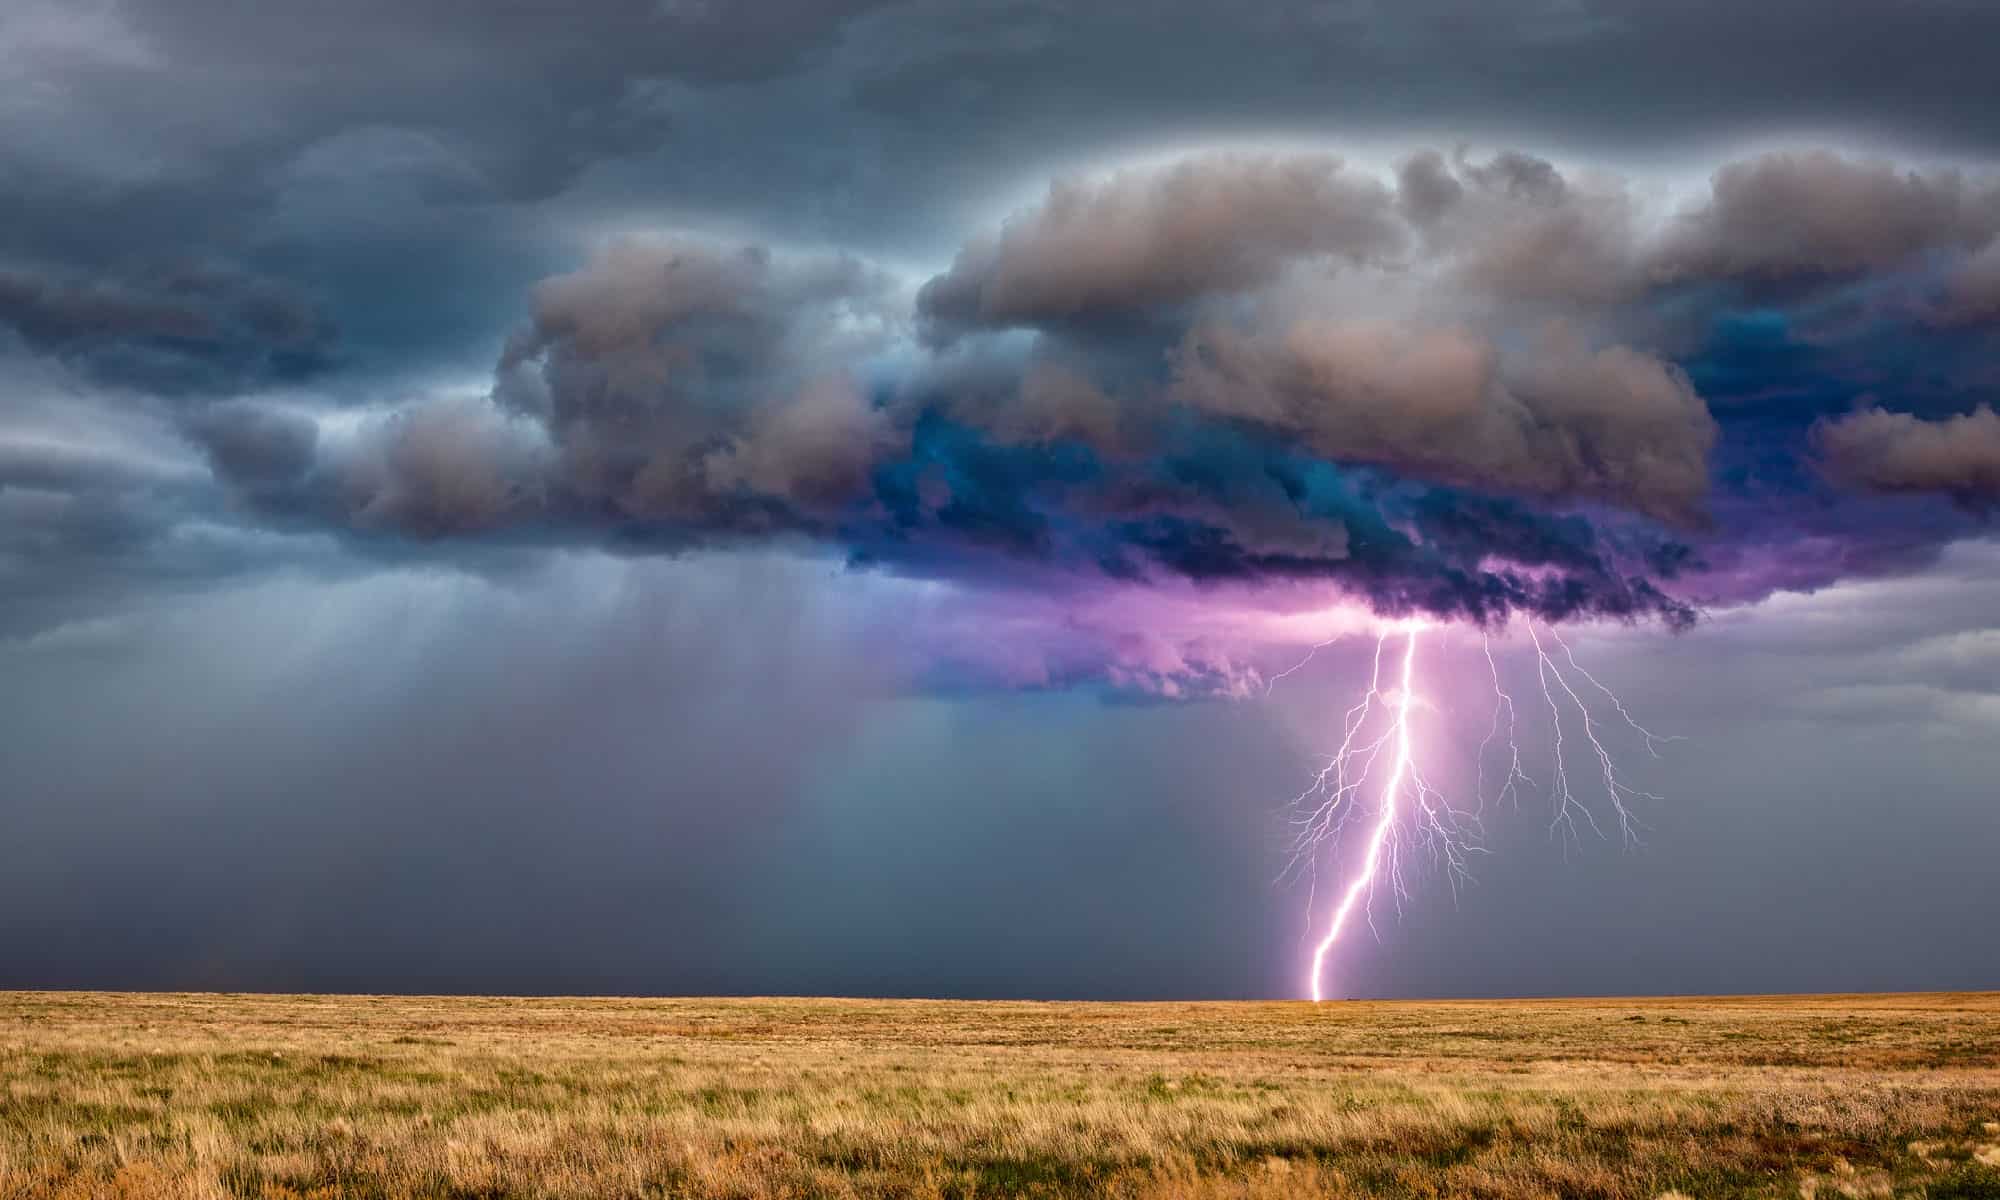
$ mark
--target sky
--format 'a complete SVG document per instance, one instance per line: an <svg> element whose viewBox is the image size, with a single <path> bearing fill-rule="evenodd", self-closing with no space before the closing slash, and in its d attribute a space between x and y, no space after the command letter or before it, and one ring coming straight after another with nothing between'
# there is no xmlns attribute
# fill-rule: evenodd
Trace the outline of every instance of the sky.
<svg viewBox="0 0 2000 1200"><path fill-rule="evenodd" d="M1413 816L1329 961L1337 995L1459 996L2000 987L2000 805L2000 413L2000 8L1970 0L1042 3L1037 0L588 0L582 3L15 0L0 12L0 791L0 986L540 993L785 993L1070 998L1294 997L1339 890L1359 878L1378 785L1342 799L1353 825L1297 857L1298 807L1368 686L1375 648L1421 637L1412 689L1377 693L1417 734L1416 760L1458 835L1447 853ZM1511 791L1493 739L1509 706L1524 779Z"/></svg>

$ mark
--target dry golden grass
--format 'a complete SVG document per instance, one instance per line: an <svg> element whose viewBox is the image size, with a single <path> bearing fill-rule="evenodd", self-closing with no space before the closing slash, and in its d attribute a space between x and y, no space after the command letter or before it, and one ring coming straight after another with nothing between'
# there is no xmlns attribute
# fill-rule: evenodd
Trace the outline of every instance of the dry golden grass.
<svg viewBox="0 0 2000 1200"><path fill-rule="evenodd" d="M0 993L0 1197L293 1197L988 1196L1270 1197L1370 1195L1536 1197L2000 1197L2000 997L1992 994L1472 1003L1014 1004L805 1000L608 1000Z"/></svg>

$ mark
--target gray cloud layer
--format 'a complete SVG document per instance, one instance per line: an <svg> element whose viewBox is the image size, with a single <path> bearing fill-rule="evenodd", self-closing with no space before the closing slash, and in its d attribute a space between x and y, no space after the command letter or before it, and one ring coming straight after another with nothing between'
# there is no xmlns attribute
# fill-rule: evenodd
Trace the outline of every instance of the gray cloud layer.
<svg viewBox="0 0 2000 1200"><path fill-rule="evenodd" d="M168 393L228 391L276 379L308 376L328 368L335 335L330 319L314 303L283 284L224 268L185 267L110 278L0 265L0 329L10 330L26 349L65 361L97 379Z"/></svg>

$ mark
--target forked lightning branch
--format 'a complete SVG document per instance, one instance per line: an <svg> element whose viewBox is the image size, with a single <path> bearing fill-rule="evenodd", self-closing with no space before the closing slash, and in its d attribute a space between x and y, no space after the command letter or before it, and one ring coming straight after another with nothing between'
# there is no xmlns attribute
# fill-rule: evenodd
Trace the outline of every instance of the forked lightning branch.
<svg viewBox="0 0 2000 1200"><path fill-rule="evenodd" d="M1307 878L1312 944L1306 991L1316 1002L1327 994L1328 959L1357 916L1372 925L1374 898L1384 885L1399 902L1406 895L1405 856L1414 848L1440 865L1454 891L1470 877L1469 858L1480 851L1483 816L1490 800L1518 801L1523 788L1543 790L1551 805L1549 832L1566 847L1580 843L1585 833L1608 839L1614 829L1624 844L1636 843L1641 826L1632 802L1662 798L1629 784L1613 752L1608 725L1613 722L1635 735L1649 755L1671 740L1641 726L1615 693L1578 662L1570 646L1553 627L1524 621L1541 708L1549 714L1550 744L1545 781L1528 776L1517 726L1524 717L1502 679L1487 636L1481 647L1493 695L1490 727L1478 748L1472 788L1458 803L1426 773L1429 728L1421 717L1432 708L1421 687L1420 652L1429 623L1411 619L1378 634L1367 689L1343 716L1339 741L1293 803L1288 874ZM1318 914L1318 877L1355 825L1362 827L1364 841L1324 918ZM1273 683L1304 666L1303 660L1273 678Z"/></svg>

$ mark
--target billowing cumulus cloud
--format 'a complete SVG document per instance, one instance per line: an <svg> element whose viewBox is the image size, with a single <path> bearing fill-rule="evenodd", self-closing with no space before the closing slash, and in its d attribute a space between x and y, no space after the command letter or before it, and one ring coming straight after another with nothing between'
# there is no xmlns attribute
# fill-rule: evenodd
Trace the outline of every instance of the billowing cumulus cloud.
<svg viewBox="0 0 2000 1200"><path fill-rule="evenodd" d="M1398 170L1398 209L1419 234L1427 256L1444 264L1459 284L1516 300L1597 303L1629 299L1640 280L1638 206L1619 179L1602 175L1579 181L1569 179L1549 161L1515 151L1503 151L1482 162L1459 152L1449 159L1437 150L1422 150L1404 159Z"/></svg>
<svg viewBox="0 0 2000 1200"><path fill-rule="evenodd" d="M1713 175L1711 200L1685 215L1668 235L1651 268L1662 282L1729 280L1760 282L1889 268L1930 250L1966 250L2000 233L2000 184L1991 179L1974 181L1953 170L1919 171L1883 161L1863 161L1828 151L1777 153L1723 166Z"/></svg>
<svg viewBox="0 0 2000 1200"><path fill-rule="evenodd" d="M1914 415L1871 408L1816 427L1813 434L1830 472L1844 482L1882 492L1938 492L1974 507L1986 509L2000 503L2000 415L1989 405L1982 405L1968 413L1939 420L1925 420Z"/></svg>
<svg viewBox="0 0 2000 1200"><path fill-rule="evenodd" d="M250 402L233 402L210 407L188 423L190 437L203 449L214 473L255 511L273 518L421 539L476 534L532 518L541 501L546 443L539 426L509 416L483 398L457 397L417 402L324 434L314 416L297 409Z"/></svg>
<svg viewBox="0 0 2000 1200"><path fill-rule="evenodd" d="M651 520L694 528L796 526L851 502L866 490L868 471L894 440L881 415L866 402L850 372L855 359L878 346L895 319L887 277L851 257L788 259L757 247L723 248L689 240L615 244L580 272L547 281L536 289L532 322L511 339L499 365L498 403L543 423L559 457L557 483L578 504L617 518Z"/></svg>
<svg viewBox="0 0 2000 1200"><path fill-rule="evenodd" d="M924 285L918 309L943 331L963 326L998 328L1126 319L1149 310L1262 285L1300 259L1323 257L1351 262L1379 259L1400 249L1401 230L1391 218L1391 194L1379 181L1345 170L1340 159L1329 155L1288 156L1225 154L1182 162L1156 171L1127 171L1102 181L1057 181L1039 207L1013 217L997 235L977 239L960 252L950 270Z"/></svg>
<svg viewBox="0 0 2000 1200"><path fill-rule="evenodd" d="M1369 322L1340 323L1297 321L1262 342L1222 329L1198 329L1178 351L1173 398L1193 410L1234 418L1272 432L1328 460L1379 465L1453 484L1546 498L1603 500L1669 521L1698 522L1708 485L1706 457L1715 437L1714 422L1681 371L1648 355L1617 345L1592 352L1561 327L1546 330L1514 364L1504 364L1498 345L1462 330L1408 328Z"/></svg>
<svg viewBox="0 0 2000 1200"><path fill-rule="evenodd" d="M328 465L329 478L322 481L347 520L363 529L386 529L424 538L483 532L532 513L540 498L542 443L534 429L523 429L481 400L440 400L405 410L359 433Z"/></svg>

